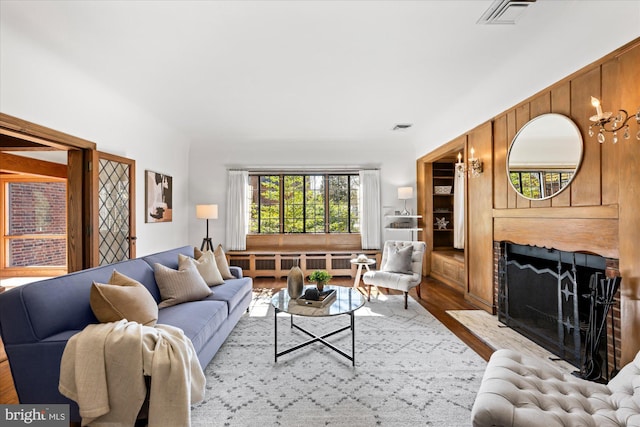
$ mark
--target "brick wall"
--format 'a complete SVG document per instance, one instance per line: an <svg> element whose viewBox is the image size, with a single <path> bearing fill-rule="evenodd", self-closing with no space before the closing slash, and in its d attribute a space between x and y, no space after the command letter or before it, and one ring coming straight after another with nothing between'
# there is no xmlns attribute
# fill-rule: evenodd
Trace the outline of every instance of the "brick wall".
<svg viewBox="0 0 640 427"><path fill-rule="evenodd" d="M607 319L607 359L610 377L615 375L620 368L621 348L621 328L620 289L618 289L613 301L613 305ZM620 276L619 265L619 260L615 259L606 259L606 273L607 277L616 277ZM611 338L613 334L613 341Z"/></svg>
<svg viewBox="0 0 640 427"><path fill-rule="evenodd" d="M62 266L66 265L66 183L62 182L10 182L8 194L9 226L9 235L15 236L39 234L46 235L59 235L65 238L61 239L10 239L8 267L42 266Z"/></svg>

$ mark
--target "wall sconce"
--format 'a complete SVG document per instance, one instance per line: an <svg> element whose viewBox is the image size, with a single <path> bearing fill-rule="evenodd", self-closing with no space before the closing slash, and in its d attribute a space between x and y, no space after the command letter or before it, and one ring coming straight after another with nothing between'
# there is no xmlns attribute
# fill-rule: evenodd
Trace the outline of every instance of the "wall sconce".
<svg viewBox="0 0 640 427"><path fill-rule="evenodd" d="M455 165L455 170L457 175L464 175L466 172L466 166L464 162L462 162L462 154L459 152L457 156L457 162Z"/></svg>
<svg viewBox="0 0 640 427"><path fill-rule="evenodd" d="M480 160L474 157L475 150L471 146L470 152L471 156L468 160L468 165L469 175L472 177L477 177L483 173L483 162ZM457 174L464 174L467 170L467 165L462 162L462 154L458 153L457 157L458 161L455 165L455 170Z"/></svg>
<svg viewBox="0 0 640 427"><path fill-rule="evenodd" d="M479 175L483 173L483 164L481 160L474 157L475 151L473 147L471 147L470 152L471 155L469 159L468 159L470 175L473 177L478 177Z"/></svg>
<svg viewBox="0 0 640 427"><path fill-rule="evenodd" d="M589 136L593 137L595 133L594 128L596 128L598 134L597 138L598 142L603 143L605 142L605 132L610 132L614 134L612 140L614 144L618 142L617 131L624 129L623 137L626 139L630 139L630 133L629 126L627 123L633 116L629 116L626 110L620 109L614 118L612 112L603 112L601 107L600 100L592 96L591 99L591 103L596 109L596 115L590 117L590 121L593 122L589 127ZM640 107L635 116L637 122L640 126ZM636 138L640 141L640 129L636 134Z"/></svg>
<svg viewBox="0 0 640 427"><path fill-rule="evenodd" d="M214 250L212 240L209 236L209 219L218 219L218 204L209 204L207 205L196 205L196 217L199 219L206 219L206 236L203 240L200 250Z"/></svg>
<svg viewBox="0 0 640 427"><path fill-rule="evenodd" d="M413 196L413 188L411 187L399 187L397 191L398 191L398 199L400 200L404 200L404 208L402 212L399 214L404 215L410 215L410 213L407 209L406 204L406 200L411 199Z"/></svg>

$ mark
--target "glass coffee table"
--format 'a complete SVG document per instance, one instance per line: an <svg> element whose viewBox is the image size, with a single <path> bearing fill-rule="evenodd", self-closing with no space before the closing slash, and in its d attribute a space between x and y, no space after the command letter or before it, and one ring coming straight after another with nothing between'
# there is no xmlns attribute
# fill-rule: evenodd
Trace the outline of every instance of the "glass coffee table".
<svg viewBox="0 0 640 427"><path fill-rule="evenodd" d="M274 308L274 329L275 343L274 350L276 363L279 357L317 342L321 343L348 359L355 367L355 319L354 312L365 304L365 297L352 288L336 286L325 286L325 290L330 289L336 289L336 299L323 307L314 307L300 304L290 298L287 289L282 290L272 297L271 303ZM301 327L294 323L294 315L306 317L325 317L345 315L350 316L350 325L332 331L321 335L317 335ZM277 314L283 312L290 314L290 327L297 329L312 338L289 349L278 352ZM351 355L338 348L325 339L346 330L351 330L351 338L352 342Z"/></svg>

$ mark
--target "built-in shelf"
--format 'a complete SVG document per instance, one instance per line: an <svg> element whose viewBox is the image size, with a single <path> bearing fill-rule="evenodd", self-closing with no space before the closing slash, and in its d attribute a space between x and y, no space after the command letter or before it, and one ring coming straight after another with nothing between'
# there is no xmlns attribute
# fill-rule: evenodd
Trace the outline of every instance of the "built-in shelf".
<svg viewBox="0 0 640 427"><path fill-rule="evenodd" d="M423 231L423 228L418 227L418 219L422 219L422 215L384 215L387 223L384 230L393 231L407 231L411 232L412 240L415 240L414 233Z"/></svg>
<svg viewBox="0 0 640 427"><path fill-rule="evenodd" d="M448 247L453 248L453 198L455 190L454 184L455 172L454 164L450 162L435 162L433 165L433 178L432 182L433 194L433 205L432 220L435 224L431 224L433 231L433 247ZM439 228L435 223L438 218L445 218L448 223L445 229ZM446 187L450 192L442 193L436 193L436 189L442 189L438 187Z"/></svg>

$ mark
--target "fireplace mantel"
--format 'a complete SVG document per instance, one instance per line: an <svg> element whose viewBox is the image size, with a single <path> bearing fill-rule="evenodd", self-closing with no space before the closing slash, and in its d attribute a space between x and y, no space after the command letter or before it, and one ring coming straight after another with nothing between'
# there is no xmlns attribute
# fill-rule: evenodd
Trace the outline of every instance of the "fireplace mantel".
<svg viewBox="0 0 640 427"><path fill-rule="evenodd" d="M494 209L493 213L494 221L494 240L555 249L570 252L588 252L608 258L619 259L618 205L609 205L605 206L561 208Z"/></svg>

